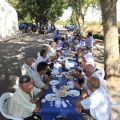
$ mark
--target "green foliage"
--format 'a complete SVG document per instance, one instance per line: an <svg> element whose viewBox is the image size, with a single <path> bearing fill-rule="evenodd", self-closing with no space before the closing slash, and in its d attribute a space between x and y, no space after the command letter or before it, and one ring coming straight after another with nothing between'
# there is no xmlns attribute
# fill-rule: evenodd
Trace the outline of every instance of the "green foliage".
<svg viewBox="0 0 120 120"><path fill-rule="evenodd" d="M63 20L58 20L54 23L56 24L61 25L66 25L67 21Z"/></svg>
<svg viewBox="0 0 120 120"><path fill-rule="evenodd" d="M34 19L37 21L35 22L39 22L44 24L48 22L48 20L52 20L53 21L55 20L62 15L64 8L65 7L64 0L8 0L8 2L10 2L16 9L18 13L18 17L21 22L21 20L32 21Z"/></svg>
<svg viewBox="0 0 120 120"><path fill-rule="evenodd" d="M76 19L76 15L74 11L72 9L72 14L70 18L70 22L69 20L70 24L72 24L78 26L78 23Z"/></svg>
<svg viewBox="0 0 120 120"><path fill-rule="evenodd" d="M98 39L104 40L104 36L101 34L93 34L93 38Z"/></svg>

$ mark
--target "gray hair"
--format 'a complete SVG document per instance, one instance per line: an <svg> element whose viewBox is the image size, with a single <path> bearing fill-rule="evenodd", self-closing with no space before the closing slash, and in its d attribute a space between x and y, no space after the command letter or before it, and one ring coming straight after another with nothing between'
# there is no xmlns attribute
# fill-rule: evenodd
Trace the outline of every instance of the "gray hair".
<svg viewBox="0 0 120 120"><path fill-rule="evenodd" d="M99 79L98 79L94 77L90 77L87 81L88 84L94 89L98 89L100 87L100 83Z"/></svg>
<svg viewBox="0 0 120 120"><path fill-rule="evenodd" d="M25 58L25 62L28 62L33 60L34 62L34 58L33 58L30 56L26 56Z"/></svg>
<svg viewBox="0 0 120 120"><path fill-rule="evenodd" d="M50 46L52 47L56 45L56 42L52 42Z"/></svg>

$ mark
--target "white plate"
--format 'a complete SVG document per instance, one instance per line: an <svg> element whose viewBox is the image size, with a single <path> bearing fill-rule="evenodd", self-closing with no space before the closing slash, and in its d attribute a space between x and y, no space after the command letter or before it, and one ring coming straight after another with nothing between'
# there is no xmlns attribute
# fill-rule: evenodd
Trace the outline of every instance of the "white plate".
<svg viewBox="0 0 120 120"><path fill-rule="evenodd" d="M68 75L70 73L66 72L61 72L61 75Z"/></svg>
<svg viewBox="0 0 120 120"><path fill-rule="evenodd" d="M53 85L58 85L59 83L59 81L57 80L51 80L49 83L49 84L55 86Z"/></svg>
<svg viewBox="0 0 120 120"><path fill-rule="evenodd" d="M61 75L56 75L57 78L61 78L63 76Z"/></svg>
<svg viewBox="0 0 120 120"><path fill-rule="evenodd" d="M67 58L70 60L76 60L76 58Z"/></svg>
<svg viewBox="0 0 120 120"><path fill-rule="evenodd" d="M70 90L69 92L68 90L68 95L72 97L76 97L80 95L80 92L77 90Z"/></svg>
<svg viewBox="0 0 120 120"><path fill-rule="evenodd" d="M51 74L55 74L55 75L60 73L58 72L60 71L55 70L57 71L52 71Z"/></svg>
<svg viewBox="0 0 120 120"><path fill-rule="evenodd" d="M52 94L47 94L45 97L46 100L49 101L54 101L55 99L55 94L50 93Z"/></svg>

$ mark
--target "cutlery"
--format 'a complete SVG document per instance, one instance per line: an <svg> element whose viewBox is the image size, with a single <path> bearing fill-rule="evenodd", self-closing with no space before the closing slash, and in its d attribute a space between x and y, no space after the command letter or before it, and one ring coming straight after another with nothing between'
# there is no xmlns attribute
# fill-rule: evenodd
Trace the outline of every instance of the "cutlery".
<svg viewBox="0 0 120 120"><path fill-rule="evenodd" d="M71 106L72 106L70 102L67 100L65 101Z"/></svg>

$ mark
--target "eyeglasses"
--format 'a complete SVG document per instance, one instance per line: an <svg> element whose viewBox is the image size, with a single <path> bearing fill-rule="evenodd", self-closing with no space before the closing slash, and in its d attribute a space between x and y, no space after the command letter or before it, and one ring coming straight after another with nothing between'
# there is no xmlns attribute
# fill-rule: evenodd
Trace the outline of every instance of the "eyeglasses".
<svg viewBox="0 0 120 120"><path fill-rule="evenodd" d="M82 62L78 62L78 64L82 64Z"/></svg>
<svg viewBox="0 0 120 120"><path fill-rule="evenodd" d="M89 71L83 70L84 73L87 72Z"/></svg>

